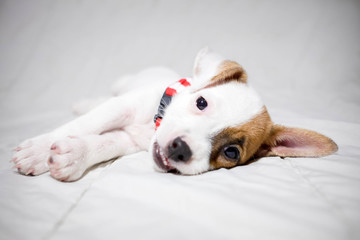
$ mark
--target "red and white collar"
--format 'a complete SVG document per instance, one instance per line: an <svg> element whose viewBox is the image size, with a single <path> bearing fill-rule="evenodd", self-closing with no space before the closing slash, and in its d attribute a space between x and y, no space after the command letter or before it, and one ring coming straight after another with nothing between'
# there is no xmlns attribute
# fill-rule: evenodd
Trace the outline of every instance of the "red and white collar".
<svg viewBox="0 0 360 240"><path fill-rule="evenodd" d="M159 127L163 117L164 116L166 107L170 104L173 96L180 92L187 87L191 86L190 82L187 79L183 78L167 87L160 101L159 107L158 108L158 112L154 117L155 127L155 131Z"/></svg>

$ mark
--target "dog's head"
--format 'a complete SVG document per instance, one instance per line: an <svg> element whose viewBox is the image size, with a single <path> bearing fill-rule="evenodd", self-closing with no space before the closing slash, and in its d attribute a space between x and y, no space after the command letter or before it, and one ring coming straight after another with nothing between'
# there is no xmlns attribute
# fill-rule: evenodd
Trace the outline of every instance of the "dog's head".
<svg viewBox="0 0 360 240"><path fill-rule="evenodd" d="M337 150L337 145L330 139L318 133L307 130L274 125L265 107L257 93L247 84L247 75L243 68L235 62L224 59L204 48L198 55L195 62L192 85L173 97L171 104L167 108L161 123L154 136L150 147L157 170L165 172L174 171L187 175L198 174L203 172L220 168L230 168L247 163L250 160L266 156L295 157L317 157L331 154Z"/></svg>

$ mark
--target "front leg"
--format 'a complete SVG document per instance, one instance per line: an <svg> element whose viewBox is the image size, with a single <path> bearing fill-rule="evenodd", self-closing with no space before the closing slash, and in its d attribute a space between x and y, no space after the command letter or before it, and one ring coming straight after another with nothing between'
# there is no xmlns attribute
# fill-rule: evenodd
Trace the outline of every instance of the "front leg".
<svg viewBox="0 0 360 240"><path fill-rule="evenodd" d="M20 173L28 175L39 175L49 170L48 162L51 152L51 146L55 141L71 136L98 135L118 129L121 129L133 123L137 123L142 124L151 121L152 115L155 112L157 99L153 101L151 97L146 94L154 94L150 92L134 92L111 99L84 115L58 128L51 132L25 141L16 148L14 156L12 160ZM144 97L151 101L141 101Z"/></svg>
<svg viewBox="0 0 360 240"><path fill-rule="evenodd" d="M50 157L48 163L50 170L51 176L62 181L74 181L80 178L88 168L98 163L142 150L131 138L125 131L114 131L113 132L109 132L102 135L90 135L75 137L69 137L56 141L51 147Z"/></svg>

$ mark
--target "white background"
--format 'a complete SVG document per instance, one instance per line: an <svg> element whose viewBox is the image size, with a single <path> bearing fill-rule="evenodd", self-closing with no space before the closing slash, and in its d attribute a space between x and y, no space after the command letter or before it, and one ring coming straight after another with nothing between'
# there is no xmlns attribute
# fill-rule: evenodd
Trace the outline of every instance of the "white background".
<svg viewBox="0 0 360 240"><path fill-rule="evenodd" d="M360 128L360 2L355 0L305 1L129 1L63 1L1 0L0 5L0 201L0 239L104 239L156 239L262 239L355 239L359 238L360 210L359 148ZM267 158L247 166L213 172L194 177L185 177L154 173L146 152L120 160L91 172L78 182L68 184L57 182L47 174L37 177L23 177L11 170L11 151L20 141L49 130L73 118L70 105L82 98L95 97L109 94L109 86L122 75L136 72L147 67L162 65L172 68L183 76L191 75L193 61L197 51L206 45L219 53L242 64L248 73L250 84L258 90L275 122L319 131L334 139L341 148L336 155L320 159L289 159Z"/></svg>

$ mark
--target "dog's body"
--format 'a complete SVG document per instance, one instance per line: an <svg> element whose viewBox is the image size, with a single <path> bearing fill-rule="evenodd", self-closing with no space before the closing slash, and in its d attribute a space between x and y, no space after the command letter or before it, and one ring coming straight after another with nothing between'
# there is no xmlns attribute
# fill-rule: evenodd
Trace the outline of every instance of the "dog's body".
<svg viewBox="0 0 360 240"><path fill-rule="evenodd" d="M158 110L159 103L166 87L173 82L179 79L177 75L169 70L161 69L146 72L131 79L130 85L134 83L137 87L109 100L76 119L48 133L23 142L15 150L13 161L20 174L37 175L49 170L54 178L64 181L73 181L79 179L88 168L97 163L143 150L148 150L153 156L156 169L163 172L174 171L183 174L196 174L224 167L229 168L246 163L252 159L266 156L295 157L316 157L331 154L337 150L337 146L331 139L312 131L274 125L260 98L253 89L246 84L247 78L245 71L237 63L225 60L221 57L204 49L199 53L195 62L194 77L186 79L186 87L173 96L170 104L165 106L165 114L155 119L158 127L155 132L154 116ZM144 78L147 79L145 84L136 84ZM85 112L82 108L77 112Z"/></svg>

